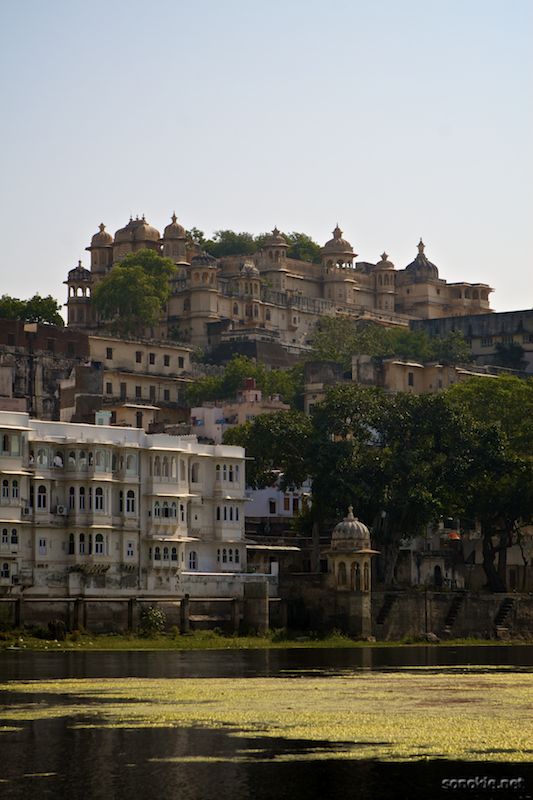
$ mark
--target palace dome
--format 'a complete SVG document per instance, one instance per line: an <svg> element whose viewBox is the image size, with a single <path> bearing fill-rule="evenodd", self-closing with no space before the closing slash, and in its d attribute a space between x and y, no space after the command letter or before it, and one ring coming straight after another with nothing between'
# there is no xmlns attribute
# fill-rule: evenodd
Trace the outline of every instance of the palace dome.
<svg viewBox="0 0 533 800"><path fill-rule="evenodd" d="M421 238L418 247L418 254L414 261L405 267L405 271L415 276L433 279L438 279L439 277L438 268L431 262L427 258L424 253L425 246Z"/></svg>
<svg viewBox="0 0 533 800"><path fill-rule="evenodd" d="M159 242L160 236L159 232L152 226L148 224L143 216L140 220L138 216L134 221L131 217L127 225L115 233L115 243L125 243L150 241Z"/></svg>
<svg viewBox="0 0 533 800"><path fill-rule="evenodd" d="M333 238L327 242L322 249L323 253L340 254L349 254L353 256L357 255L353 251L352 245L346 240L342 238L342 231L337 224L333 232Z"/></svg>
<svg viewBox="0 0 533 800"><path fill-rule="evenodd" d="M191 266L200 266L204 265L209 267L216 266L218 260L206 252L204 251L199 254L192 257L191 262Z"/></svg>
<svg viewBox="0 0 533 800"><path fill-rule="evenodd" d="M171 223L166 226L164 230L163 237L165 239L186 239L186 232L184 227L177 222L177 218L174 212L171 218Z"/></svg>
<svg viewBox="0 0 533 800"><path fill-rule="evenodd" d="M104 223L100 223L98 232L94 234L91 240L91 248L98 247L109 246L113 244L113 237L110 233L106 231Z"/></svg>
<svg viewBox="0 0 533 800"><path fill-rule="evenodd" d="M333 550L352 551L356 551L370 548L370 533L368 527L354 516L352 506L350 506L346 517L339 523L335 527L332 533L331 546Z"/></svg>
<svg viewBox="0 0 533 800"><path fill-rule="evenodd" d="M69 270L68 275L68 281L90 281L92 276L90 271L82 266L81 259L75 268Z"/></svg>
<svg viewBox="0 0 533 800"><path fill-rule="evenodd" d="M388 255L385 251L381 256L381 260L375 264L375 270L394 270L395 268L392 262L388 260Z"/></svg>
<svg viewBox="0 0 533 800"><path fill-rule="evenodd" d="M270 235L265 239L264 247L275 246L288 248L289 246L285 239L279 230L275 227L272 231Z"/></svg>

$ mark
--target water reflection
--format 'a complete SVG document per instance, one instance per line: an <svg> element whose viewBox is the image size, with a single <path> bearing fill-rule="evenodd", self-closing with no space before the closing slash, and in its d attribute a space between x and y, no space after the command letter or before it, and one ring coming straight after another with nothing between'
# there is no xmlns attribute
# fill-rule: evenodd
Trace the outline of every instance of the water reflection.
<svg viewBox="0 0 533 800"><path fill-rule="evenodd" d="M0 657L0 681L13 680L76 678L122 678L129 677L168 678L191 677L273 677L290 674L307 673L312 670L325 675L357 670L393 670L412 667L471 666L496 666L518 668L533 668L533 645L457 646L433 646L301 649L249 650L76 652L72 651L45 652L3 651Z"/></svg>

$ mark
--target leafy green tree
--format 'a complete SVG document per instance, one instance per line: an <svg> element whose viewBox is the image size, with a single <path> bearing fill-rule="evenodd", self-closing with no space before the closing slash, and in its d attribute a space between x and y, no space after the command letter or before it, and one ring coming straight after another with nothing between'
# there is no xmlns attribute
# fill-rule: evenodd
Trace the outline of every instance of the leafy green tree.
<svg viewBox="0 0 533 800"><path fill-rule="evenodd" d="M288 403L294 403L297 396L302 388L302 377L301 370L283 370L277 369L269 370L261 363L241 355L235 355L226 366L222 376L206 376L198 379L190 384L187 391L187 395L190 405L200 405L204 402L209 401L227 400L234 398L238 389L242 387L247 378L255 378L258 388L267 396L278 394Z"/></svg>
<svg viewBox="0 0 533 800"><path fill-rule="evenodd" d="M125 257L121 263L114 267L97 286L93 294L93 302L101 319L108 322L112 330L122 335L139 335L145 327L157 323L170 292L169 279L176 269L171 260L160 256L152 250L145 249L132 253Z"/></svg>
<svg viewBox="0 0 533 800"><path fill-rule="evenodd" d="M313 358L320 360L334 360L342 364L345 369L350 369L352 355L369 355L377 358L394 357L424 361L442 360L446 363L464 363L471 360L470 350L462 334L455 332L444 337L429 337L425 331L413 331L406 328L387 328L367 322L358 322L342 317L324 317L319 322L311 338Z"/></svg>
<svg viewBox="0 0 533 800"><path fill-rule="evenodd" d="M283 235L289 245L286 257L316 263L321 263L321 246L305 233L293 232Z"/></svg>
<svg viewBox="0 0 533 800"><path fill-rule="evenodd" d="M190 230L186 231L186 235L188 240L190 244L196 244L203 248L206 241L205 237L204 232L197 228L193 226Z"/></svg>
<svg viewBox="0 0 533 800"><path fill-rule="evenodd" d="M253 255L258 249L252 234L245 232L238 233L230 230L219 230L214 232L213 239L207 240L203 243L204 250L216 258L233 255Z"/></svg>
<svg viewBox="0 0 533 800"><path fill-rule="evenodd" d="M459 409L470 415L477 421L494 425L500 428L505 435L513 453L527 458L533 454L533 378L524 379L508 375L473 378L449 388L446 393L447 398Z"/></svg>
<svg viewBox="0 0 533 800"><path fill-rule="evenodd" d="M301 412L291 410L257 416L254 420L226 431L224 435L224 443L245 447L247 456L250 460L247 464L247 483L254 487L272 486L281 470L281 485L283 489L292 484L301 485L309 475L310 464L312 460L312 434L313 428L311 419Z"/></svg>
<svg viewBox="0 0 533 800"><path fill-rule="evenodd" d="M510 369L521 371L525 369L527 365L527 361L525 357L525 350L520 344L513 342L508 344L496 343L496 355L492 358L496 365Z"/></svg>
<svg viewBox="0 0 533 800"><path fill-rule="evenodd" d="M38 294L36 294L27 300L22 300L5 295L0 298L0 318L19 320L25 322L34 322L46 324L50 324L63 327L65 323L60 313L61 305L50 295L42 297Z"/></svg>

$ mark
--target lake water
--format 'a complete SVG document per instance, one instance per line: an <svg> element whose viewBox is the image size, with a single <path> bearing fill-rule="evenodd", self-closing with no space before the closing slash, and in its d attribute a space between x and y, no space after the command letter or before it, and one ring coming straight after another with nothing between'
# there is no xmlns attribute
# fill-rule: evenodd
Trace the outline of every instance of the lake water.
<svg viewBox="0 0 533 800"><path fill-rule="evenodd" d="M301 757L314 742L264 739L258 736L237 739L222 729L188 728L72 728L75 716L53 719L24 721L19 731L3 731L0 736L0 798L67 798L88 800L154 798L189 800L275 800L319 800L360 798L364 800L456 798L532 798L533 765L437 761L397 763L332 759L306 762ZM0 654L0 682L23 680L49 680L71 678L242 678L311 675L325 677L369 670L393 671L421 667L467 670L500 667L506 672L531 670L533 687L533 646L440 647L430 647L218 651L132 652L46 652L8 651ZM524 784L517 790L443 790L441 780L473 777L524 778ZM29 698L4 692L0 698L2 705L20 702L46 703L46 696L37 694ZM243 750L256 748L269 754L262 761L242 763L234 758ZM172 763L153 759L195 756L199 761ZM278 756L291 757L281 762Z"/></svg>

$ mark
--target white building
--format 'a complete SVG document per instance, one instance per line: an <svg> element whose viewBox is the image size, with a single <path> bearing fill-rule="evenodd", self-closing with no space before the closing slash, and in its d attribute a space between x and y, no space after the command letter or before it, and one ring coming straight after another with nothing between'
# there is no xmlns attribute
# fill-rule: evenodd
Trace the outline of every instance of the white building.
<svg viewBox="0 0 533 800"><path fill-rule="evenodd" d="M163 434L148 435L141 429L33 420L26 413L0 412L0 479L1 483L0 536L0 592L51 596L173 594L209 597L242 595L244 581L258 579L246 573L246 548L244 537L245 472L244 449L232 446L199 444L195 436L176 437Z"/></svg>

